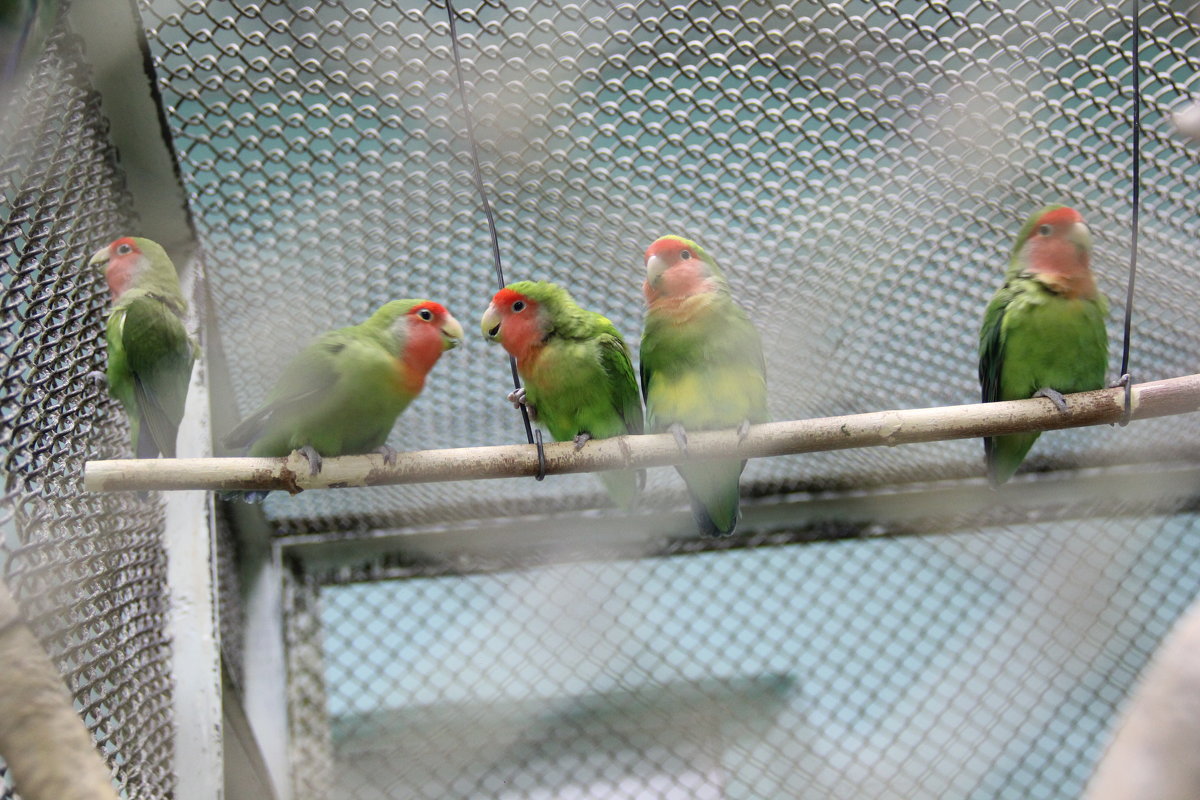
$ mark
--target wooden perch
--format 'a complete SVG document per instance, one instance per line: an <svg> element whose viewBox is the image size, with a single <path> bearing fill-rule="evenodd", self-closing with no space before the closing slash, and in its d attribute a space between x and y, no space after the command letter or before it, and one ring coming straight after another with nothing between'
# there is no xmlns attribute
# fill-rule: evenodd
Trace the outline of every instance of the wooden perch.
<svg viewBox="0 0 1200 800"><path fill-rule="evenodd" d="M6 761L20 795L26 800L118 800L108 767L100 756L87 729L73 707L72 700L58 672L32 633L20 619L19 610L4 583L0 580L0 688L0 755Z"/></svg>
<svg viewBox="0 0 1200 800"><path fill-rule="evenodd" d="M1039 430L1049 430L1119 422L1124 414L1124 389L1116 388L1068 395L1068 412L1059 412L1050 400L1042 398L1017 401L891 411L755 425L741 441L733 430L688 433L688 453L681 453L671 434L624 436L590 441L578 452L570 442L545 444L546 475L671 465L689 461L773 456L852 448L958 439ZM93 492L145 490L284 490L294 493L308 489L535 476L538 470L536 448L531 444L402 452L394 466L387 466L380 455L350 456L325 459L322 473L310 477L306 458L295 453L286 458L167 459L92 461L85 464L84 487ZM1200 374L1136 385L1132 391L1133 420L1200 411L1200 378Z"/></svg>

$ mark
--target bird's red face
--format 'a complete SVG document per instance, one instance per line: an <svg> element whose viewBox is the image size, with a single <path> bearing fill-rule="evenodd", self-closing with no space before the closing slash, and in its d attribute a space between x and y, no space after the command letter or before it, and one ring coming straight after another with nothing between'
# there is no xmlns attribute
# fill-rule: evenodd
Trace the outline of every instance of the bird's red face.
<svg viewBox="0 0 1200 800"><path fill-rule="evenodd" d="M406 391L419 392L426 376L443 352L453 348L462 340L463 332L461 325L441 304L431 301L425 301L412 307L403 318L405 323L402 352L399 361L405 368L402 374Z"/></svg>
<svg viewBox="0 0 1200 800"><path fill-rule="evenodd" d="M521 363L534 356L544 341L546 333L540 305L536 300L506 287L495 294L481 321L481 329L487 339L498 342Z"/></svg>
<svg viewBox="0 0 1200 800"><path fill-rule="evenodd" d="M144 256L133 237L122 237L94 254L89 262L93 265L105 264L105 275L112 299L116 301L132 286L140 269L144 263Z"/></svg>
<svg viewBox="0 0 1200 800"><path fill-rule="evenodd" d="M1069 298L1094 296L1096 291L1094 279L1090 271L1090 258L1092 243L1090 232L1079 213L1072 208L1062 207L1048 212L1038 219L1022 249L1021 257L1026 261L1026 268L1051 289Z"/></svg>
<svg viewBox="0 0 1200 800"><path fill-rule="evenodd" d="M646 280L643 289L648 304L653 305L662 300L673 298L679 299L711 291L715 288L708 266L700 257L694 244L678 236L664 236L652 243L645 253Z"/></svg>

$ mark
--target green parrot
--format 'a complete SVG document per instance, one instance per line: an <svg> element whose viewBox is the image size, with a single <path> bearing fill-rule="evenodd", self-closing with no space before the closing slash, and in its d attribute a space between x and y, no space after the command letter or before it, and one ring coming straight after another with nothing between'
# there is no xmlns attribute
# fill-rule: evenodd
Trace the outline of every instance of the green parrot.
<svg viewBox="0 0 1200 800"><path fill-rule="evenodd" d="M264 405L227 434L223 441L227 448L249 447L249 455L257 457L283 457L297 450L307 458L311 475L319 474L323 457L380 452L388 464L395 464L396 452L385 442L397 418L422 390L426 377L443 352L456 347L464 333L457 320L439 303L421 299L404 299L385 304L361 324L332 331L319 336L286 365ZM261 499L266 493L248 492L243 497L251 503Z"/></svg>
<svg viewBox="0 0 1200 800"><path fill-rule="evenodd" d="M196 350L182 322L187 311L175 267L162 247L149 239L123 236L94 254L88 264L93 267L103 265L113 304L106 323L108 361L106 376L110 393L121 402L129 418L133 450L139 458L153 458L160 454L175 457L177 433L183 412Z"/></svg>
<svg viewBox="0 0 1200 800"><path fill-rule="evenodd" d="M670 431L686 452L686 431L737 427L743 438L752 424L767 421L765 366L760 336L745 311L734 302L725 279L714 260L697 243L678 236L663 236L645 251L646 280L643 288L648 306L641 346L641 378L648 428L653 432ZM729 535L739 522L739 480L746 461L731 460L679 465L677 469L690 491L694 516L703 535Z"/></svg>
<svg viewBox="0 0 1200 800"><path fill-rule="evenodd" d="M579 307L567 291L552 283L524 281L513 283L495 294L481 321L484 338L500 343L515 359L525 387L508 395L514 405L526 404L532 416L558 441L573 440L578 450L590 439L643 433L643 413L629 349L610 319ZM607 471L597 473L615 502L626 511L634 507L644 482L644 471Z"/></svg>
<svg viewBox="0 0 1200 800"><path fill-rule="evenodd" d="M1109 310L1106 298L1099 292L1089 265L1092 246L1091 234L1078 211L1060 204L1040 209L1026 220L1014 243L1004 283L986 308L980 335L979 373L983 403L1045 396L1064 412L1067 407L1062 394L1103 388L1108 362L1108 346L1105 319ZM1033 432L984 438L985 458L989 479L996 486L1011 478L1040 433Z"/></svg>

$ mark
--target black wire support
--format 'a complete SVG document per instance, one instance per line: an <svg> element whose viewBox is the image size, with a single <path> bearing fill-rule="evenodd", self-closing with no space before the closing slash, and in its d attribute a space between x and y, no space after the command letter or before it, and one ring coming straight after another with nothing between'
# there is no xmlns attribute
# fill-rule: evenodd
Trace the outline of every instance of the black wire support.
<svg viewBox="0 0 1200 800"><path fill-rule="evenodd" d="M1132 155L1133 161L1132 172L1131 245L1123 330L1123 347L1119 381L1125 387L1125 413L1119 425L1124 426L1128 424L1132 416L1131 395L1133 380L1129 370L1132 317L1139 243L1141 200L1141 128L1140 41L1141 37L1139 0L1132 0L1132 86L1133 98L1132 111L1133 121Z"/></svg>
<svg viewBox="0 0 1200 800"><path fill-rule="evenodd" d="M504 277L497 229L492 208L483 181L477 143L474 130L473 119L468 102L463 74L456 22L457 13L451 0L446 0L446 4L455 70L471 157L474 181L488 223L492 254L498 289L503 289L506 284ZM537 446L539 469L536 480L541 481L545 476L545 458L540 431L534 432L527 407L522 402L519 406L528 442ZM515 390L522 389L515 357L509 356L510 368Z"/></svg>

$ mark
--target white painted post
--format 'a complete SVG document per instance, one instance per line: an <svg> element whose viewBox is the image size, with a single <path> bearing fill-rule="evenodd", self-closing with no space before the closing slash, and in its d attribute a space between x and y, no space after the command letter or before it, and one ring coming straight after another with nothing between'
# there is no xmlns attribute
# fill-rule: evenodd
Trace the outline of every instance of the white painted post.
<svg viewBox="0 0 1200 800"><path fill-rule="evenodd" d="M168 589L170 596L168 631L171 642L174 684L174 767L178 781L173 800L222 800L225 791L222 737L222 682L219 638L213 495L202 490L166 494L165 546L168 559ZM194 367L184 415L176 443L180 455L211 456L209 405L205 362L202 357ZM203 297L196 289L201 280L199 260L194 260L182 271L181 280L184 296L191 298L190 330L196 330L195 318L203 319Z"/></svg>

